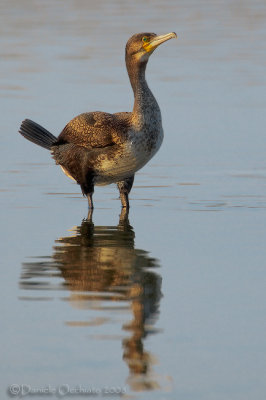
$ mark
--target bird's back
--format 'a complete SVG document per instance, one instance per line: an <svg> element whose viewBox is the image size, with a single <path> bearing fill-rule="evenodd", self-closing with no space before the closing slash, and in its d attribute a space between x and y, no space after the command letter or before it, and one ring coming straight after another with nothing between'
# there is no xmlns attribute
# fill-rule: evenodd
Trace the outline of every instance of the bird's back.
<svg viewBox="0 0 266 400"><path fill-rule="evenodd" d="M129 113L120 113L121 115L110 114L108 113L96 111L97 112L90 112L81 114L71 120L65 127L59 136L58 141L54 144L59 145L69 143L74 144L88 148L88 149L103 148L117 144L120 144L126 141L129 127L129 118L122 117L122 114L131 114Z"/></svg>

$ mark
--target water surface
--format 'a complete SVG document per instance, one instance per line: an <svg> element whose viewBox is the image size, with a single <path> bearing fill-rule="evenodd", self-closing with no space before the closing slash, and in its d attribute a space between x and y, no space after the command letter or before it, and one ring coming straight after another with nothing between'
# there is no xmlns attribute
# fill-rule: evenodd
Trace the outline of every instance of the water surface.
<svg viewBox="0 0 266 400"><path fill-rule="evenodd" d="M264 399L266 391L265 332L265 279L266 135L266 81L265 77L266 7L263 1L201 1L132 2L44 1L23 0L10 2L5 0L0 3L1 57L0 93L2 109L1 128L0 189L2 293L2 347L1 398L8 397L6 389L10 384L29 385L24 387L62 389L61 398L68 389L79 387L94 390L94 397L146 399L193 399L227 400ZM26 141L17 134L20 122L27 117L35 120L57 135L72 117L84 111L102 110L112 112L131 110L133 99L124 64L124 46L129 36L140 31L168 32L176 31L179 37L156 50L148 64L147 79L161 107L165 134L164 143L156 157L137 174L131 197L130 215L121 214L116 186L96 188L94 214L87 216L87 205L77 185L66 178L44 150Z"/></svg>

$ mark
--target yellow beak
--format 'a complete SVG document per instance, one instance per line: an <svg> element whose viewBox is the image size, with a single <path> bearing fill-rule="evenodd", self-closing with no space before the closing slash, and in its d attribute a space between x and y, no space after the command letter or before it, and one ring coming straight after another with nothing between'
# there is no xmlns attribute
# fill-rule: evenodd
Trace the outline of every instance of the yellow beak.
<svg viewBox="0 0 266 400"><path fill-rule="evenodd" d="M175 32L173 32L163 35L156 36L148 43L143 46L147 52L150 52L154 50L161 44L173 38L177 38L177 36Z"/></svg>

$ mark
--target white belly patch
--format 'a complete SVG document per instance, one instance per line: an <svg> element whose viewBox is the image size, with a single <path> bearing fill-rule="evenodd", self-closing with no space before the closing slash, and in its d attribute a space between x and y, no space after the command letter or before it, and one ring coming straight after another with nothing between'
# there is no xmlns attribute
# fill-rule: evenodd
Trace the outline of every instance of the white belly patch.
<svg viewBox="0 0 266 400"><path fill-rule="evenodd" d="M61 168L65 175L76 182L76 181L69 173L64 167L60 165Z"/></svg>

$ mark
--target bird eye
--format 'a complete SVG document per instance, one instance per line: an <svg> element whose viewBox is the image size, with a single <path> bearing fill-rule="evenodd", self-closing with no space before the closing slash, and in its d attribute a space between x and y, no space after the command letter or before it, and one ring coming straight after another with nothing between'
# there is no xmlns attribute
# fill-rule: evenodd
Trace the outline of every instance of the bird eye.
<svg viewBox="0 0 266 400"><path fill-rule="evenodd" d="M147 43L149 40L147 36L144 36L142 39L143 44L144 43Z"/></svg>

